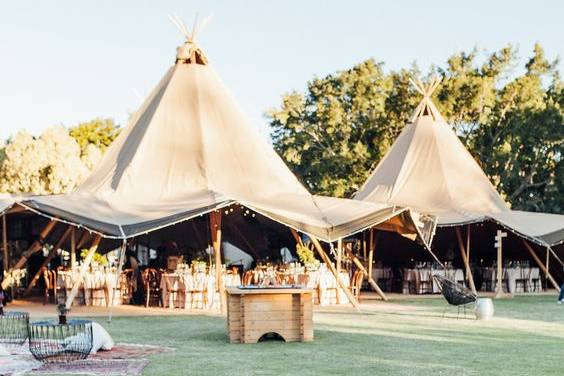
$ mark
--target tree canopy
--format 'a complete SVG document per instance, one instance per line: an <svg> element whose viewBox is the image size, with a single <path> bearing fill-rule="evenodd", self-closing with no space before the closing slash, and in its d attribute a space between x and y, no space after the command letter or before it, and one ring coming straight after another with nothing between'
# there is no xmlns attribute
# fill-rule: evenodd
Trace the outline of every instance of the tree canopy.
<svg viewBox="0 0 564 376"><path fill-rule="evenodd" d="M61 126L50 127L38 137L34 137L24 130L20 131L1 148L0 159L0 192L13 193L56 194L68 192L75 188L88 174L101 157L105 149L117 136L119 129L111 119L96 119L90 122L81 123L69 130Z"/></svg>
<svg viewBox="0 0 564 376"><path fill-rule="evenodd" d="M510 46L490 54L484 58L475 51L458 53L449 58L445 66L432 68L427 76L442 76L442 83L434 95L434 100L445 119L449 122L505 199L516 209L562 213L564 209L564 196L562 190L564 175L562 156L564 141L564 86L557 71L558 61L548 61L541 46L537 45L525 64L520 64L517 50ZM370 59L347 70L309 81L305 93L293 92L284 96L281 105L268 113L274 147L312 192L341 197L350 197L363 183L397 137L421 98L409 82L409 78L416 78L421 74L416 65L397 71L385 72L382 64Z"/></svg>

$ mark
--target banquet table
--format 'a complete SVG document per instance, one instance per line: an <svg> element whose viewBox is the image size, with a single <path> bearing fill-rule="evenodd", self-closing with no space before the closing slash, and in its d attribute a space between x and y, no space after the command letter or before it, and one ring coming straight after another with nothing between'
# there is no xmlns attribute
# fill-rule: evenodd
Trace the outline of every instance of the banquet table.
<svg viewBox="0 0 564 376"><path fill-rule="evenodd" d="M502 273L502 279L505 283L504 287L509 293L524 292L538 292L543 290L540 281L540 271L538 267L516 266L512 267L504 267ZM489 282L492 291L496 291L497 281L497 267L483 267L482 272L483 280ZM517 280L522 280L523 284L521 290L517 291Z"/></svg>
<svg viewBox="0 0 564 376"><path fill-rule="evenodd" d="M410 293L409 288L410 284L414 285L415 294L432 293L439 293L440 289L433 277L435 275L439 275L454 281L464 284L464 273L462 269L450 268L441 269L429 268L409 268L403 270L403 286L402 291L405 295Z"/></svg>
<svg viewBox="0 0 564 376"><path fill-rule="evenodd" d="M105 269L94 269L85 273L81 281L81 285L84 296L82 301L85 305L98 306L108 306L113 291L113 306L122 305L121 289L116 287L116 275L114 270ZM57 272L57 286L66 291L65 298L69 294L75 281L79 280L80 276L78 270L61 270ZM124 275L120 273L119 284L123 283ZM79 303L76 299L74 303Z"/></svg>
<svg viewBox="0 0 564 376"><path fill-rule="evenodd" d="M161 278L161 289L162 299L164 307L190 309L194 308L203 309L211 309L218 308L220 300L216 288L215 273L195 272L186 271L182 272L164 273ZM226 273L221 276L225 287L236 286L241 285L241 279L239 274Z"/></svg>

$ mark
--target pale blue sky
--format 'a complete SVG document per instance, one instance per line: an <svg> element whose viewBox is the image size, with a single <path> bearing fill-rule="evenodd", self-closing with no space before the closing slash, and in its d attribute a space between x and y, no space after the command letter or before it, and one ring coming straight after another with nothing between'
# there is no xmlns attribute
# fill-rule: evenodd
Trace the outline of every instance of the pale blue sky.
<svg viewBox="0 0 564 376"><path fill-rule="evenodd" d="M529 55L535 41L541 42L550 58L564 55L564 1L431 1L140 1L0 1L0 138L4 139L23 127L37 135L47 126L61 123L67 126L99 116L112 117L122 124L139 104L139 95L146 95L174 61L175 49L182 41L180 34L168 19L166 14L175 13L189 25L197 11L202 15L213 14L213 19L199 39L210 61L256 126L267 135L264 112L280 103L281 94L294 90L302 90L311 78L347 68L369 57L386 62L386 70L406 67L415 60L425 70L432 64L442 65L450 54L475 47L492 51L511 43L518 46L523 56Z"/></svg>

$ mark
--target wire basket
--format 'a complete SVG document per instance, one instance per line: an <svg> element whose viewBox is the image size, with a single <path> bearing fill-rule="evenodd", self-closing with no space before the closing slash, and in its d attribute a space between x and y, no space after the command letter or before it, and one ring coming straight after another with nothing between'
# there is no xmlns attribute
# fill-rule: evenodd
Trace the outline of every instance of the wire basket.
<svg viewBox="0 0 564 376"><path fill-rule="evenodd" d="M9 311L0 316L0 344L10 346L20 346L29 338L29 315L27 312L15 311Z"/></svg>
<svg viewBox="0 0 564 376"><path fill-rule="evenodd" d="M30 351L35 358L45 363L64 363L73 361L86 359L91 351L93 344L92 322L88 320L83 320L73 319L64 324L60 324L55 321L47 321L35 322L30 325L29 347Z"/></svg>

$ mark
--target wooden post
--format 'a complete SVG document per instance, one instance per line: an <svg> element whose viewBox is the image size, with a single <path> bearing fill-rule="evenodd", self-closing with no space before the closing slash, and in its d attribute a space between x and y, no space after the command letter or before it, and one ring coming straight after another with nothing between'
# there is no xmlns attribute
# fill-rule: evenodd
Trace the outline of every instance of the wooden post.
<svg viewBox="0 0 564 376"><path fill-rule="evenodd" d="M21 257L15 265L9 270L13 270L22 268L30 257L41 249L47 237L54 227L57 222L54 220L50 220L40 233L38 239L32 243L32 245L23 253ZM9 278L5 278L2 282L2 288L6 289L11 282Z"/></svg>
<svg viewBox="0 0 564 376"><path fill-rule="evenodd" d="M502 286L503 278L502 274L503 272L502 266L503 262L502 251L503 238L507 236L507 233L500 230L498 230L494 240L496 240L495 245L497 249L497 285L495 298L500 298L504 296L503 289L503 284Z"/></svg>
<svg viewBox="0 0 564 376"><path fill-rule="evenodd" d="M466 251L467 259L470 260L470 253L471 235L471 228L469 223L467 226L467 230L466 247Z"/></svg>
<svg viewBox="0 0 564 376"><path fill-rule="evenodd" d="M560 287L551 275L548 270L537 255L536 255L534 251L527 241L525 239L521 239L526 248L529 252L539 267L545 274L547 278L555 288L559 293L560 291Z"/></svg>
<svg viewBox="0 0 564 376"><path fill-rule="evenodd" d="M474 294L476 294L476 290L473 277L470 266L468 257L467 256L467 252L465 249L462 239L460 228L459 226L456 226L456 233L460 252L465 266L466 272L466 276L468 280L470 288Z"/></svg>
<svg viewBox="0 0 564 376"><path fill-rule="evenodd" d="M550 270L550 262L549 264L550 258L550 254L548 246L546 249L546 264L545 266L546 270Z"/></svg>
<svg viewBox="0 0 564 376"><path fill-rule="evenodd" d="M349 300L349 301L355 308L359 309L358 303L356 299L352 293L347 286L345 286L338 276L335 268L332 263L330 259L321 246L316 237L310 236L311 241L314 246L322 259L327 266L335 277L338 285L344 292Z"/></svg>
<svg viewBox="0 0 564 376"><path fill-rule="evenodd" d="M3 259L3 268L4 272L9 270L10 259L8 246L7 227L7 221L6 214L2 214L2 237Z"/></svg>
<svg viewBox="0 0 564 376"><path fill-rule="evenodd" d="M222 276L222 272L221 245L221 226L222 218L221 211L213 211L209 213L210 227L211 237L213 245L214 251L215 262L216 278L216 285L218 289L220 297L220 307L222 314L226 314L226 295L225 288L223 284Z"/></svg>
<svg viewBox="0 0 564 376"><path fill-rule="evenodd" d="M71 232L73 227L69 225L58 241L51 250L32 279L24 292L24 296L27 296L35 285L37 281L40 277L43 272L44 268L46 268L51 260L56 256L58 250L63 244L68 237Z"/></svg>
<svg viewBox="0 0 564 376"><path fill-rule="evenodd" d="M354 254L350 253L349 254L349 258L354 262L357 267L363 274L366 277L368 281L371 286L381 298L385 301L389 300L388 299L384 292L383 292L377 284L372 277L364 267L360 261Z"/></svg>
<svg viewBox="0 0 564 376"><path fill-rule="evenodd" d="M342 260L343 248L343 243L342 238L339 238L337 242L337 250L336 265L336 269L337 277L341 275ZM340 292L338 287L337 286L336 295L336 300L337 304L340 304Z"/></svg>
<svg viewBox="0 0 564 376"><path fill-rule="evenodd" d="M369 231L369 241L368 262L368 274L371 278L372 277L373 271L373 263L374 243L374 235L372 227Z"/></svg>
<svg viewBox="0 0 564 376"><path fill-rule="evenodd" d="M74 281L72 288L67 298L65 306L69 310L78 292L79 287L82 283L84 275L89 267L91 263L93 257L101 241L101 235L96 235L93 240L90 248L81 266L78 278Z"/></svg>
<svg viewBox="0 0 564 376"><path fill-rule="evenodd" d="M302 242L301 238L295 229L291 228L290 229L291 233L295 240L298 245L303 246L303 242Z"/></svg>
<svg viewBox="0 0 564 376"><path fill-rule="evenodd" d="M363 255L363 259L366 263L367 257L367 248L366 237L366 233L364 230L362 234L363 236L362 241Z"/></svg>
<svg viewBox="0 0 564 376"><path fill-rule="evenodd" d="M91 237L92 234L89 231L85 230L79 239L79 240L76 246L77 251L79 251L88 241Z"/></svg>
<svg viewBox="0 0 564 376"><path fill-rule="evenodd" d="M71 270L74 270L76 266L76 228L73 226L71 226L70 241L70 262Z"/></svg>

